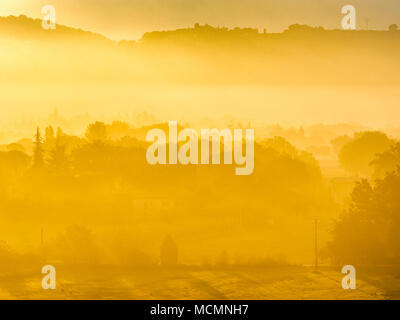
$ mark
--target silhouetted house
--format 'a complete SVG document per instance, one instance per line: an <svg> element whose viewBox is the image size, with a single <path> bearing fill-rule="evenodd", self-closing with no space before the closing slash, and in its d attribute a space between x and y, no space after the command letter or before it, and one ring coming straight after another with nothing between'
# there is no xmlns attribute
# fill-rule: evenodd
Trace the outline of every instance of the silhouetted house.
<svg viewBox="0 0 400 320"><path fill-rule="evenodd" d="M171 236L166 236L162 244L160 249L160 253L161 265L164 266L176 266L178 263L178 249L175 242L172 238Z"/></svg>
<svg viewBox="0 0 400 320"><path fill-rule="evenodd" d="M145 213L160 213L172 211L175 207L175 201L169 197L165 196L142 195L144 196L137 196L132 200L132 204L134 211L139 211Z"/></svg>

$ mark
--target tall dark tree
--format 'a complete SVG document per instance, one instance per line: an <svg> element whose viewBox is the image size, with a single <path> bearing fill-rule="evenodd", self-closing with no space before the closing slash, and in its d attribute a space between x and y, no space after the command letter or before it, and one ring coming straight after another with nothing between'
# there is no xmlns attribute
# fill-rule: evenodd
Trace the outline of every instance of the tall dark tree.
<svg viewBox="0 0 400 320"><path fill-rule="evenodd" d="M40 132L40 128L38 126L37 131L35 137L34 146L33 165L33 167L37 169L45 167L44 166L44 160L43 143L43 139Z"/></svg>
<svg viewBox="0 0 400 320"><path fill-rule="evenodd" d="M53 148L50 150L49 165L50 168L57 173L65 172L68 169L69 163L66 150L67 148L66 144L62 141L62 134L63 136L62 130L59 129L57 132L57 136L56 136Z"/></svg>

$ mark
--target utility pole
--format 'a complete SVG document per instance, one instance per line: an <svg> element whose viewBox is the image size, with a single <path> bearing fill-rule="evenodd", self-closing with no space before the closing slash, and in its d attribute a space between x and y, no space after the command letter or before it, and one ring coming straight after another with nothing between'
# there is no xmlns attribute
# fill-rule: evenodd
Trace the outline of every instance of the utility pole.
<svg viewBox="0 0 400 320"><path fill-rule="evenodd" d="M316 217L314 220L315 236L315 270L319 269L318 268L318 220Z"/></svg>

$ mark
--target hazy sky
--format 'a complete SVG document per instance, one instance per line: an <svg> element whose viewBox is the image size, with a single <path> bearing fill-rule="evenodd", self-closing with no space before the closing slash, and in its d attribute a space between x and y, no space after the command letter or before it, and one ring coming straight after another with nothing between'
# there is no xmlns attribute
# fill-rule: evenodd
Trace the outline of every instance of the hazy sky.
<svg viewBox="0 0 400 320"><path fill-rule="evenodd" d="M137 39L146 31L177 28L191 26L196 22L230 27L235 26L246 26L264 28L271 32L280 32L289 25L295 23L306 23L312 25L319 25L329 28L339 28L341 19L341 7L346 4L354 4L358 10L358 29L364 29L368 17L370 29L385 29L392 23L400 24L400 0L0 0L0 15L15 15L24 14L39 18L42 5L51 4L57 8L57 23L79 27L104 34L115 39Z"/></svg>

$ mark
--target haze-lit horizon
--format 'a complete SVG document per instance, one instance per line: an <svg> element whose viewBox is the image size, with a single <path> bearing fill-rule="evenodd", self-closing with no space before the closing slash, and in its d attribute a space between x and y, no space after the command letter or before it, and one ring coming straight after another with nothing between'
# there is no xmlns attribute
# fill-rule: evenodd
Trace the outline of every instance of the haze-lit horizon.
<svg viewBox="0 0 400 320"><path fill-rule="evenodd" d="M192 1L172 0L131 1L125 0L118 0L110 2L105 0L95 1L91 0L71 1L52 0L51 2L40 0L3 0L0 4L0 16L17 15L23 14L35 18L41 18L41 8L47 4L55 5L57 12L57 23L102 34L114 40L129 39L138 39L146 32L157 30L166 30L189 27L196 23L230 27L250 27L262 30L266 28L268 32L282 32L290 25L296 23L314 26L321 26L328 29L340 28L342 5L351 4L357 7L358 29L375 29L386 30L391 23L400 23L400 10L394 10L400 5L394 0L389 0L384 2L376 0L353 1L313 0L308 2L293 0L274 0L262 1L254 0L246 1L243 7L243 0L221 0L217 1L205 0Z"/></svg>

